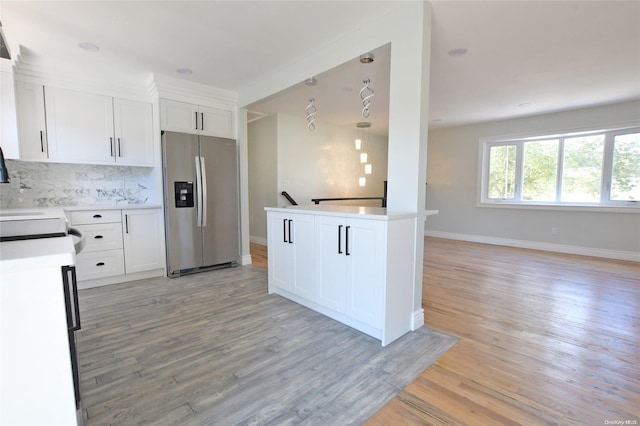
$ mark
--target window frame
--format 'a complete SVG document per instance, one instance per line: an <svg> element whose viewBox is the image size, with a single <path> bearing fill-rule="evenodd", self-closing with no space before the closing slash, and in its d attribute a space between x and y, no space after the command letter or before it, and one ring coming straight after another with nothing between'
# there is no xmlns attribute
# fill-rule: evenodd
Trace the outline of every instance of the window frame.
<svg viewBox="0 0 640 426"><path fill-rule="evenodd" d="M479 142L478 161L478 174L477 207L517 208L563 210L600 211L607 210L623 212L640 212L640 201L610 200L613 175L614 137L621 135L640 132L640 123L636 121L612 126L584 129L578 129L540 133L481 138ZM600 187L600 202L572 202L562 201L562 193L564 158L564 145L565 139L592 135L604 135L603 158ZM558 151L556 181L556 196L555 201L532 201L522 200L524 177L524 145L528 142L537 142L558 139ZM516 162L514 198L510 199L489 198L489 164L491 147L514 145L516 149Z"/></svg>

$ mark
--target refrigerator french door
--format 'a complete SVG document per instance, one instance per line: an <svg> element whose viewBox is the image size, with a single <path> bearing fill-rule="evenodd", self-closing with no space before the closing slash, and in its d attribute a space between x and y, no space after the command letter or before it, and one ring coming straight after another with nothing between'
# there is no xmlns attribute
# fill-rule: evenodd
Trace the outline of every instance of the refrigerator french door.
<svg viewBox="0 0 640 426"><path fill-rule="evenodd" d="M166 239L168 276L173 277L215 267L232 266L236 265L239 257L239 232L237 151L236 140L163 131L162 138Z"/></svg>

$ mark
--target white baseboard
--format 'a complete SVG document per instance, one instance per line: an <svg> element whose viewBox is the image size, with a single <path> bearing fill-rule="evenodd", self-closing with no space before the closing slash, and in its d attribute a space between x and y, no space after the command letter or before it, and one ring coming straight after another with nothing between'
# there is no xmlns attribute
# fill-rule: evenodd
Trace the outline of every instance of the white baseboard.
<svg viewBox="0 0 640 426"><path fill-rule="evenodd" d="M248 265L252 264L252 259L251 255L242 255L241 260L241 265Z"/></svg>
<svg viewBox="0 0 640 426"><path fill-rule="evenodd" d="M423 326L424 324L424 309L420 308L420 309L413 312L412 319L411 330L414 331Z"/></svg>
<svg viewBox="0 0 640 426"><path fill-rule="evenodd" d="M264 246L267 246L267 239L265 238L253 236L250 236L250 242L253 243Z"/></svg>
<svg viewBox="0 0 640 426"><path fill-rule="evenodd" d="M596 257L629 261L640 262L640 253L610 250L558 244L521 240L483 236L470 234L463 234L429 230L425 230L425 236L481 243L546 251Z"/></svg>

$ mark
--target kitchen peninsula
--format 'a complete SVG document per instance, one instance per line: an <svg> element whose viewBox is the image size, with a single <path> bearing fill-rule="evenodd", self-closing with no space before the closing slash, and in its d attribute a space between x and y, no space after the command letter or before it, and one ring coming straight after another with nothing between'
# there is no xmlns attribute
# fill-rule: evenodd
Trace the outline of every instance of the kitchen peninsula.
<svg viewBox="0 0 640 426"><path fill-rule="evenodd" d="M417 217L416 213L388 213L386 208L325 205L311 205L280 208L265 208L267 215L269 258L268 271L269 293L275 293L308 307L380 340L383 347L421 324L414 325L413 299L414 295L414 235ZM430 210L426 215L438 213Z"/></svg>

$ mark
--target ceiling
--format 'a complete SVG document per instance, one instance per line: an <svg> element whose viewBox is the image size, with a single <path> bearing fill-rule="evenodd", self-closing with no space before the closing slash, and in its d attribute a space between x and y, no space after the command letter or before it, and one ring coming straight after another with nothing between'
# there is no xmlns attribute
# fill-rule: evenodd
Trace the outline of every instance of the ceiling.
<svg viewBox="0 0 640 426"><path fill-rule="evenodd" d="M68 75L94 73L107 76L116 82L147 82L151 73L169 75L235 92L257 78L343 32L365 25L368 18L389 13L398 1L43 1L0 1L0 19L14 57L20 51L20 61ZM432 40L429 126L434 128L558 111L640 98L640 1L433 1ZM303 115L310 96L316 98L317 120L350 126L362 120L359 93L364 78L370 78L375 93L371 106L372 132L387 132L388 100L389 45L375 50L376 62L364 66L357 59L317 76L318 85L310 87L301 83L250 108L259 113L283 112ZM87 41L100 47L98 52L83 51L77 45ZM450 56L451 49L467 49L463 56ZM177 74L177 68L191 68L192 75Z"/></svg>

